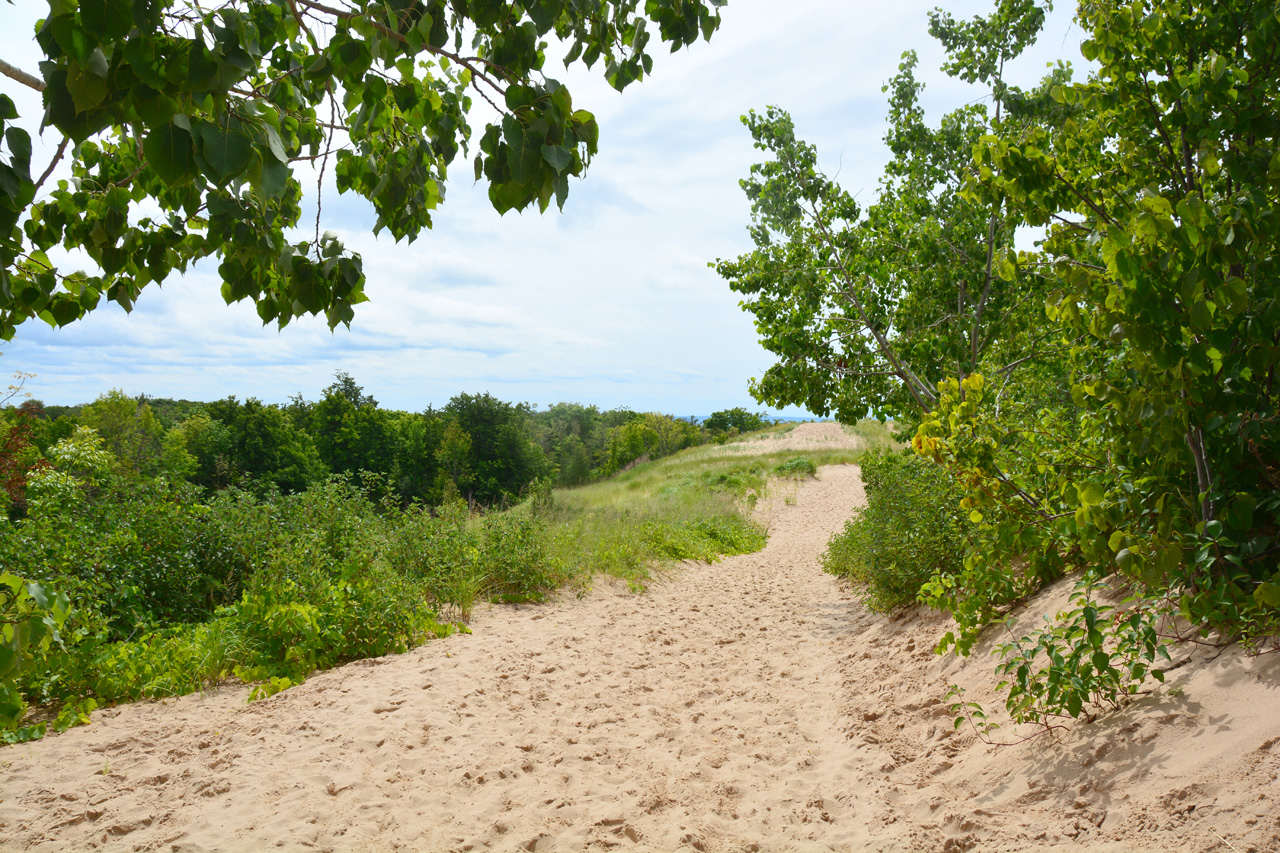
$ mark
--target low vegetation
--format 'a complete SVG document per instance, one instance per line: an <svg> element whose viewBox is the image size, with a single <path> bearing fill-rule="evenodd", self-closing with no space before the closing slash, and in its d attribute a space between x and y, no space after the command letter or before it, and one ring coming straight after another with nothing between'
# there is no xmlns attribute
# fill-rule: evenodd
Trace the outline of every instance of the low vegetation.
<svg viewBox="0 0 1280 853"><path fill-rule="evenodd" d="M915 603L921 587L936 574L953 574L961 568L961 554L955 545L962 535L963 518L958 507L960 494L946 473L905 449L879 448L866 454L861 462L867 500L832 540L822 559L825 571L853 582L865 590L865 602L874 609L885 613Z"/></svg>
<svg viewBox="0 0 1280 853"><path fill-rule="evenodd" d="M766 535L746 514L775 474L812 474L817 464L853 459L847 449L798 458L779 453L713 454L696 447L648 461L635 460L607 481L555 490L556 470L533 464L517 498L486 507L460 488L512 468L474 463L475 443L461 440L463 417L448 421L441 440L456 452L437 505L407 500L397 486L407 470L334 472L301 488L285 488L288 477L236 476L234 466L214 464L229 480L217 488L171 468L174 435L202 434L224 447L262 447L289 412L278 407L242 406L244 421L211 417L227 408L194 407L166 430L151 407L109 394L44 451L33 440L24 445L20 496L0 530L0 597L5 623L0 655L0 730L10 743L86 722L90 711L106 704L189 693L233 678L253 684L252 698L268 696L340 662L403 651L464 627L478 602L538 602L562 589L584 591L598 575L617 577L639 591L667 564L759 550ZM508 447L528 456L536 447L527 430L506 437ZM307 432L294 431L294 447L306 447ZM469 398L490 410L521 412ZM626 421L643 427L659 415ZM121 440L111 443L88 420Z"/></svg>

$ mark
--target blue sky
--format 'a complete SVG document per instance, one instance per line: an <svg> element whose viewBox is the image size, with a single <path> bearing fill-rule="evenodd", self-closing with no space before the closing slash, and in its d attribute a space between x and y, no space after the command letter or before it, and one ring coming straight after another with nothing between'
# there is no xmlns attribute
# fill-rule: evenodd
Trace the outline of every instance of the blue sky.
<svg viewBox="0 0 1280 853"><path fill-rule="evenodd" d="M865 3L846 0L730 0L714 40L673 55L658 52L652 77L618 95L588 72L549 67L546 73L569 84L576 105L594 111L601 126L600 152L583 180L573 183L564 212L496 214L460 157L433 229L410 245L370 233L374 217L363 200L326 192L322 224L363 255L370 303L358 306L352 327L331 333L321 320L296 321L283 331L263 326L250 305L222 302L215 263L145 291L131 315L112 305L61 331L30 321L1 352L0 371L36 373L27 388L46 403L83 403L108 390L205 400L234 395L281 403L296 392L315 400L337 370L347 371L385 406L409 410L441 405L460 391L543 405L565 401L694 415L734 406L761 409L747 394L748 381L771 364L737 298L707 263L749 251L749 207L737 183L758 158L739 116L774 103L792 112L800 136L817 145L825 167L864 202L871 201L885 159L883 83L895 73L902 51L917 49L926 107L933 119L981 94L936 71L942 55L927 33L928 2ZM34 72L39 58L30 29L45 4L23 0L0 6L0 56ZM1064 2L1037 47L1020 61L1013 76L1028 84L1054 59L1078 60L1079 33ZM33 131L38 123L38 100L2 77L0 90L14 97ZM987 11L986 2L951 2L947 11L965 17Z"/></svg>

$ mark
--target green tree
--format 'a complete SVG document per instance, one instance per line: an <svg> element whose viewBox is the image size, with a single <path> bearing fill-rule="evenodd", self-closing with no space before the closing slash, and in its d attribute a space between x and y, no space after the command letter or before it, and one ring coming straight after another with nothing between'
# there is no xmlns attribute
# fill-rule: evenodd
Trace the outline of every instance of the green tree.
<svg viewBox="0 0 1280 853"><path fill-rule="evenodd" d="M134 476L153 475L158 471L162 456L163 429L157 420L149 404L128 396L122 390L114 389L99 396L94 402L83 409L80 418L82 424L95 430L103 440L107 449L115 456L122 471Z"/></svg>
<svg viewBox="0 0 1280 853"><path fill-rule="evenodd" d="M445 416L454 420L459 430L470 438L468 470L473 476L469 492L476 501L488 505L514 499L533 481L551 473L551 464L539 445L534 441L530 423L531 407L527 404L509 404L484 393L476 395L460 394L451 399L443 411ZM443 448L450 441L447 433Z"/></svg>
<svg viewBox="0 0 1280 853"><path fill-rule="evenodd" d="M474 470L472 466L472 443L470 435L462 428L456 419L449 419L434 454L438 465L439 474L461 494L470 494L470 488L474 479ZM447 492L447 488L443 482L441 488Z"/></svg>
<svg viewBox="0 0 1280 853"><path fill-rule="evenodd" d="M33 178L30 134L20 126L13 100L0 94L0 336L9 340L19 324L37 316L58 327L74 321L107 298L130 310L142 289L205 257L218 257L224 299L254 301L263 320L284 325L297 316L323 313L331 326L352 321L354 306L365 300L362 261L316 224L313 238L290 243L291 230L301 227L299 163L334 174L339 190L369 198L377 214L375 231L388 230L397 240L418 238L443 198L447 171L460 152L474 153L475 177L487 180L491 202L499 212L566 201L569 176L580 176L597 149L598 128L592 114L576 107L567 88L544 73L549 38L567 46L566 63L600 64L607 81L619 91L651 71L651 28L675 50L713 34L724 0L606 0L589 3L544 0L449 2L445 0L343 0L332 5L314 0L251 0L244 2L53 0L35 35L44 56L38 76L0 61L0 73L43 94L43 127L64 135L51 165ZM89 271L66 271L47 253L62 246L80 251ZM498 114L475 139L469 117L475 95ZM69 154L73 179L45 189L53 165Z"/></svg>
<svg viewBox="0 0 1280 853"><path fill-rule="evenodd" d="M716 268L745 299L742 306L753 315L764 346L779 358L751 388L754 397L775 406L796 405L852 423L872 412L910 426L936 405L938 382L982 369L1007 372L1032 369L1039 347L1032 334L1042 316L1033 291L1039 281L1025 278L1008 281L996 274L996 261L1012 244L1014 224L996 205L968 198L962 191L973 170L972 147L989 132L1013 134L1037 121L1034 98L1005 84L1003 66L1032 42L1044 23L1044 7L1029 0L1002 0L991 16L960 24L941 11L931 14L931 30L948 51L947 72L988 86L993 109L976 102L948 114L935 129L924 123L914 52L905 53L897 75L888 83L890 127L885 140L893 156L884 173L876 200L866 211L818 167L816 149L797 138L789 115L775 107L743 117L759 149L774 155L771 161L754 166L742 186L752 203L752 233L757 249L735 260L717 262ZM1010 116L1011 101L1023 107Z"/></svg>
<svg viewBox="0 0 1280 853"><path fill-rule="evenodd" d="M362 471L390 475L395 463L395 436L388 414L378 408L376 400L357 385L350 375L339 371L333 384L326 389L322 399L310 407L309 431L322 460L331 472L344 474Z"/></svg>
<svg viewBox="0 0 1280 853"><path fill-rule="evenodd" d="M1276 369L1280 354L1280 297L1276 293L1280 187L1280 66L1276 62L1280 30L1274 9L1239 0L1199 6L1170 2L1081 4L1082 53L1098 67L1080 83L1061 65L1033 92L1017 92L991 77L1024 30L995 26L1008 11L1036 18L1030 5L1003 0L994 16L961 25L935 13L932 28L949 52L948 71L972 80L993 80L993 120L973 120L973 107L942 122L953 170L931 169L929 147L891 165L880 197L861 221L847 197L817 172L811 148L794 143L785 114L749 119L761 144L779 155L746 183L757 213L758 253L722 268L743 292L760 294L750 308L783 361L753 389L763 399L898 413L917 423L914 450L951 471L968 517L962 566L936 569L921 597L955 615L959 630L942 644L965 653L1001 608L1067 567L1084 570L1075 594L1056 620L1002 645L1008 711L1020 722L1111 706L1159 669L1161 618L1180 616L1202 635L1226 640L1274 635L1280 622L1280 437ZM888 140L914 146L930 136L897 109ZM1120 609L1099 602L1095 592L1115 574L1132 594ZM1036 251L1014 252L1010 235L1024 225L1044 230ZM861 227L879 221L896 222L886 243ZM894 82L895 102L910 106L908 80ZM904 182L923 162L922 181ZM843 205L844 220L822 215Z"/></svg>
<svg viewBox="0 0 1280 853"><path fill-rule="evenodd" d="M602 473L606 475L620 471L638 460L652 457L658 449L660 437L642 414L634 419L610 430L609 435L609 450L607 463Z"/></svg>
<svg viewBox="0 0 1280 853"><path fill-rule="evenodd" d="M558 482L562 485L572 486L584 484L590 480L592 467L590 454L580 436L571 434L567 436L559 443L557 456Z"/></svg>
<svg viewBox="0 0 1280 853"><path fill-rule="evenodd" d="M678 419L662 413L649 413L644 416L644 423L656 437L656 444L652 451L655 458L663 457L696 444L702 439L702 433L692 421Z"/></svg>
<svg viewBox="0 0 1280 853"><path fill-rule="evenodd" d="M713 433L727 433L732 430L742 433L760 430L768 426L768 422L764 414L752 413L741 407L734 408L715 412L704 421L703 427Z"/></svg>
<svg viewBox="0 0 1280 853"><path fill-rule="evenodd" d="M559 403L548 407L545 412L534 412L531 416L536 439L549 458L555 461L559 485L566 486L583 484L595 477L606 476L618 468L611 460L617 457L617 430L633 422L652 417L671 419L664 415L645 415L623 408L601 412L597 407L571 403ZM700 440L701 436L695 427L690 433L689 425L672 426L666 423L659 425L668 431L669 444L678 448ZM636 456L646 451L642 442Z"/></svg>
<svg viewBox="0 0 1280 853"><path fill-rule="evenodd" d="M976 153L981 172L972 194L1007 207L1028 224L1048 227L1040 251L1022 254L1017 264L1049 278L1055 288L1046 315L1068 340L1072 401L1083 411L1077 436L1051 431L1034 443L1035 463L1052 473L1043 491L1052 501L1057 549L1074 548L1090 561L1119 572L1152 600L1173 601L1176 612L1206 631L1249 637L1274 631L1280 616L1280 543L1280 387L1276 382L1280 320L1280 225L1274 213L1280 200L1280 25L1273 7L1235 0L1211 5L1090 3L1079 8L1083 55L1099 67L1082 83L1054 85L1051 95L1077 115L1069 127L1039 130L1019 139L986 138ZM974 411L947 423L943 412L924 438L945 458L964 458L955 431L982 428L987 412Z"/></svg>
<svg viewBox="0 0 1280 853"><path fill-rule="evenodd" d="M193 463L188 479L208 490L217 490L230 485L235 478L232 468L232 433L225 424L202 411L193 415L170 431L165 438L166 450L175 446L192 459ZM177 455L177 448L172 451Z"/></svg>
<svg viewBox="0 0 1280 853"><path fill-rule="evenodd" d="M32 442L44 454L60 440L70 437L79 423L76 417L64 414L53 417L51 412L39 400L31 400L19 407L18 411L29 410L33 416L32 431Z"/></svg>
<svg viewBox="0 0 1280 853"><path fill-rule="evenodd" d="M246 476L259 487L276 488L284 492L301 492L325 476L326 470L310 436L296 428L283 410L251 398L240 404L233 396L225 400L208 404L206 409L209 416L223 424L229 432L229 446L228 453L231 471L237 478Z"/></svg>
<svg viewBox="0 0 1280 853"><path fill-rule="evenodd" d="M394 436L395 458L393 483L400 500L406 504L416 501L427 504L438 503L437 484L439 464L436 453L442 442L445 423L431 410L421 413L396 413L390 421Z"/></svg>

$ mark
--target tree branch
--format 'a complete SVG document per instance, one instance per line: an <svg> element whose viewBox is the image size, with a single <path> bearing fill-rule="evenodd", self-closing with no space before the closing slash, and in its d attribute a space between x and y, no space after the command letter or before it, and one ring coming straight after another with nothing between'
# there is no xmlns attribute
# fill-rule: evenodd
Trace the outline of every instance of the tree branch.
<svg viewBox="0 0 1280 853"><path fill-rule="evenodd" d="M38 92L42 92L46 89L46 85L44 81L14 66L0 58L0 73Z"/></svg>
<svg viewBox="0 0 1280 853"><path fill-rule="evenodd" d="M989 218L983 290L979 301L974 310L972 330L970 334L971 354L970 372L977 370L979 350L979 333L981 321L990 295L993 278L992 274L997 218L994 210Z"/></svg>
<svg viewBox="0 0 1280 853"><path fill-rule="evenodd" d="M509 69L482 57L466 57L425 44L422 49L432 54L444 57L463 65L472 71L478 77L493 85L484 72L474 67L473 63L482 63L510 80L513 76ZM312 0L294 0L297 4L307 8L347 20L359 17L367 17L356 11L338 9ZM369 20L370 24L380 32L401 42L405 40L403 34L375 20Z"/></svg>
<svg viewBox="0 0 1280 853"><path fill-rule="evenodd" d="M916 401L922 412L929 412L936 402L936 397L928 386L900 359L887 338L871 322L868 313L854 290L849 274L840 258L839 245L818 212L816 202L811 202L813 222L832 251L836 267L847 286L840 292L851 301L863 324L875 339L882 355L893 367Z"/></svg>
<svg viewBox="0 0 1280 853"><path fill-rule="evenodd" d="M69 142L69 138L64 136L53 158L45 170L35 184L34 193L37 193L43 184L50 176L64 155Z"/></svg>

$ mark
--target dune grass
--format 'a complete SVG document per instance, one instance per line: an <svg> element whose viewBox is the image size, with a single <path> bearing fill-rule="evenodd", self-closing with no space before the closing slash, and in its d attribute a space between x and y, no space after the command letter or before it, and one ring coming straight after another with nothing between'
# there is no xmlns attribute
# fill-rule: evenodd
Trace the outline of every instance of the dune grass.
<svg viewBox="0 0 1280 853"><path fill-rule="evenodd" d="M805 476L824 465L856 463L867 448L895 443L888 427L871 420L845 428L863 441L860 447L811 448L800 451L778 447L774 439L791 431L796 425L786 424L743 436L723 445L705 445L636 466L600 483L556 491L547 518L551 551L579 589L586 589L595 573L622 579L639 592L658 574L680 560L714 561L721 556L753 552L765 546L766 532L748 518L757 501L767 494L772 480Z"/></svg>

